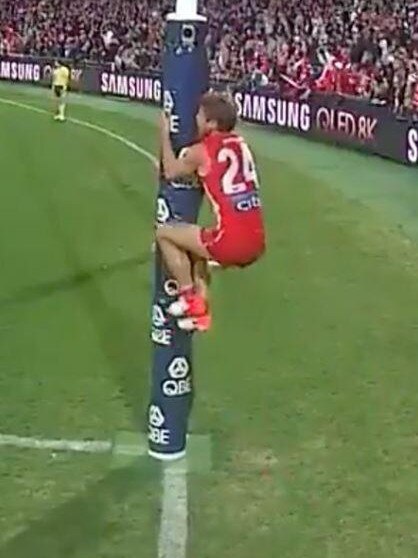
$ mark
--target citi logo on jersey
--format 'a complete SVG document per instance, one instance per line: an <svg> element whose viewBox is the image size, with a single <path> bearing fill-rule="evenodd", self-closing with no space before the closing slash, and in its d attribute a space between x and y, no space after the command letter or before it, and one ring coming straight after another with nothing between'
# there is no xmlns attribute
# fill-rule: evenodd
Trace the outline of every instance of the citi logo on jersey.
<svg viewBox="0 0 418 558"><path fill-rule="evenodd" d="M257 209L261 208L261 201L259 195L255 192L246 192L245 194L241 194L233 196L232 197L233 204L235 209L240 212L248 212Z"/></svg>

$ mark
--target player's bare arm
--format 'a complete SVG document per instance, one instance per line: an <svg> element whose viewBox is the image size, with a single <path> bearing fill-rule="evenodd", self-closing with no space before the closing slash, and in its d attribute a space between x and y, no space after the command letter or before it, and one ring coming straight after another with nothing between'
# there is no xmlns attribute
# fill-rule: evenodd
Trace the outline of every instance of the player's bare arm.
<svg viewBox="0 0 418 558"><path fill-rule="evenodd" d="M161 154L164 173L167 180L173 180L179 178L186 177L197 173L199 169L203 167L204 161L204 156L203 147L199 144L192 145L182 152L181 157L176 157L171 144L170 135L170 129L169 120L163 112L161 117L160 128Z"/></svg>

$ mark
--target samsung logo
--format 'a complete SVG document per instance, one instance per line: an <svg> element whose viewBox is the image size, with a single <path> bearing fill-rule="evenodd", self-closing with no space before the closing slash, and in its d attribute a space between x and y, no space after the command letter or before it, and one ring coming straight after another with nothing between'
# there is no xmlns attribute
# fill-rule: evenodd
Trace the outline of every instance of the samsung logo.
<svg viewBox="0 0 418 558"><path fill-rule="evenodd" d="M409 163L414 164L418 163L418 128L409 128L407 135L407 159Z"/></svg>
<svg viewBox="0 0 418 558"><path fill-rule="evenodd" d="M273 97L269 97L252 93L236 92L233 96L238 109L238 113L241 118L263 124L269 124L296 130L307 132L311 129L311 107L306 103L289 101Z"/></svg>
<svg viewBox="0 0 418 558"><path fill-rule="evenodd" d="M34 82L39 82L41 79L41 68L39 64L34 63L30 63L10 61L0 61L0 79L10 80L11 81Z"/></svg>
<svg viewBox="0 0 418 558"><path fill-rule="evenodd" d="M110 94L139 100L152 101L158 103L161 101L161 83L160 79L149 77L129 76L121 74L102 72L100 78L100 89L103 94Z"/></svg>

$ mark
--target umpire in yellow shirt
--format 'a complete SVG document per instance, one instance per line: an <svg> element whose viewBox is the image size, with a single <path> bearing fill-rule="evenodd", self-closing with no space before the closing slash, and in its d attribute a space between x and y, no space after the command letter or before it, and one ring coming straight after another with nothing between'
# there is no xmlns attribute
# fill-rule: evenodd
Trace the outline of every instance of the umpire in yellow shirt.
<svg viewBox="0 0 418 558"><path fill-rule="evenodd" d="M65 121L66 99L67 93L70 83L70 79L71 73L69 67L57 61L55 61L52 77L52 87L55 100L55 120L63 122Z"/></svg>

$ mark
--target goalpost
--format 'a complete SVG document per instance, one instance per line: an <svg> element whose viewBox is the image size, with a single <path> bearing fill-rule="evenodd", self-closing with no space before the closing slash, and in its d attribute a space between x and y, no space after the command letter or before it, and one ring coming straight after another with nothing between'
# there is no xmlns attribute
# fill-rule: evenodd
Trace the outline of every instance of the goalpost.
<svg viewBox="0 0 418 558"><path fill-rule="evenodd" d="M161 264L160 254L156 251L155 260L152 311L152 332L153 350L150 403L148 409L148 428L149 454L156 459L167 461L179 459L185 455L189 420L194 396L192 351L193 335L179 329L176 321L168 315L167 308L177 296L177 285L165 272ZM195 116L201 96L209 88L209 66L205 44L207 29L207 19L197 13L198 0L177 0L175 12L168 15L164 42L163 69L163 108L170 118L172 143L176 154L195 139ZM160 177L156 208L156 223L183 222L196 223L202 199L201 191L186 183L173 183Z"/></svg>

